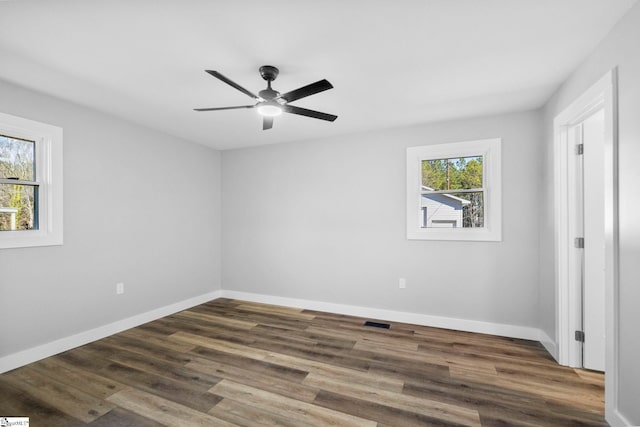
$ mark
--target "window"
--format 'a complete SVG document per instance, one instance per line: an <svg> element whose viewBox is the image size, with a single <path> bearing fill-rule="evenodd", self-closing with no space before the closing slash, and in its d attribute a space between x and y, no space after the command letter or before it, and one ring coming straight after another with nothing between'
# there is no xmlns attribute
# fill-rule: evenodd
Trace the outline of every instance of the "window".
<svg viewBox="0 0 640 427"><path fill-rule="evenodd" d="M54 126L0 113L0 248L10 248L36 246L58 245L62 243L62 129Z"/></svg>
<svg viewBox="0 0 640 427"><path fill-rule="evenodd" d="M415 147L407 148L407 239L501 241L501 172L500 139L483 140Z"/></svg>

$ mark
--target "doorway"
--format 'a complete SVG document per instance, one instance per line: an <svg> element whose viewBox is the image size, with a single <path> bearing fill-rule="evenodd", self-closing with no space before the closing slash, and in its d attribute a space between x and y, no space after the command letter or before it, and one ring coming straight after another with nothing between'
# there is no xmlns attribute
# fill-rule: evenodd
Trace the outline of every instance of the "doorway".
<svg viewBox="0 0 640 427"><path fill-rule="evenodd" d="M618 358L618 308L619 304L618 277L617 114L617 89L616 70L612 69L554 119L554 202L556 277L556 358L561 365L574 367L593 366L597 369L602 369L602 361L590 360L591 353L584 359L580 332L585 331L585 340L597 341L599 333L604 336L605 410L607 414L617 407ZM589 286L588 276L604 278L604 285L593 299L604 301L604 333L597 332L597 327L589 326L591 316L583 317L583 306L590 311L590 289L583 293L583 286ZM599 158L588 145L594 133L603 135ZM582 143L585 151L591 149L590 158L577 159L576 146ZM593 172L593 162L598 161L602 172ZM584 237L584 249L576 248L581 243L575 239ZM592 192L594 185L601 189ZM595 229L591 222L598 223ZM599 260L593 261L592 256Z"/></svg>

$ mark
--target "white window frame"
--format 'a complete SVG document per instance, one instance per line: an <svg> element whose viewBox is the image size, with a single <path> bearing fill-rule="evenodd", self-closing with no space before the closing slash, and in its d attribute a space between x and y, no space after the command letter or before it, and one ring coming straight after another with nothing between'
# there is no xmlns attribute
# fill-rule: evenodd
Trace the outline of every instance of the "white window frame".
<svg viewBox="0 0 640 427"><path fill-rule="evenodd" d="M502 241L502 208L501 167L501 138L494 138L480 140L410 147L406 150L407 172L407 240L443 240L466 241ZM422 214L421 208L422 161L451 158L471 157L478 156L483 156L484 227L474 228L421 228Z"/></svg>
<svg viewBox="0 0 640 427"><path fill-rule="evenodd" d="M0 113L0 134L35 141L35 161L36 165L35 178L38 185L38 219L39 229L32 230L0 231L0 249L44 246L63 245L63 173L62 169L63 141L63 128L3 113Z"/></svg>

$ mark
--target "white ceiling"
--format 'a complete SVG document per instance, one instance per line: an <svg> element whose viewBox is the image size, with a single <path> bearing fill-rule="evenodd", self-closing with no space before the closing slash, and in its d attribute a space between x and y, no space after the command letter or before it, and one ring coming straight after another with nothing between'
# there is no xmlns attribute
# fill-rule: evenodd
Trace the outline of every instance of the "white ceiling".
<svg viewBox="0 0 640 427"><path fill-rule="evenodd" d="M188 140L222 149L318 138L447 119L530 109L539 107L637 0L242 0L0 0L0 79L67 99ZM255 93L266 86L257 69L266 63L281 68L273 87L283 93L326 77L336 88L292 103L340 116L334 123L292 115L277 117L273 129L262 132L260 118L252 109L195 113L192 108L252 104L252 99L205 73L204 69L215 69Z"/></svg>

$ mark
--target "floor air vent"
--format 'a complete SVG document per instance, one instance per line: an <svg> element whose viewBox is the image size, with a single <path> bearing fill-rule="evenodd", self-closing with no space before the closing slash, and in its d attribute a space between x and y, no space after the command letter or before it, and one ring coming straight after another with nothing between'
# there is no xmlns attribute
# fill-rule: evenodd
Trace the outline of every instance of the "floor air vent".
<svg viewBox="0 0 640 427"><path fill-rule="evenodd" d="M388 329L390 328L390 324L386 323L382 323L369 321L364 322L364 326L368 326L372 327Z"/></svg>

